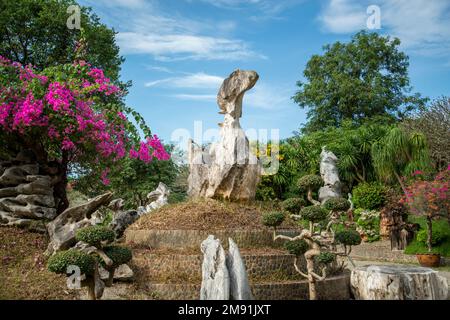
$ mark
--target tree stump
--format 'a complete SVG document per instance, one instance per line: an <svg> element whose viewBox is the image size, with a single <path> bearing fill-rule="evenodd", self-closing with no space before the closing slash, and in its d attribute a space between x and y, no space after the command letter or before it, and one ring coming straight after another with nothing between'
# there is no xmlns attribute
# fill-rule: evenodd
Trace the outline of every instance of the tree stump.
<svg viewBox="0 0 450 320"><path fill-rule="evenodd" d="M351 288L356 300L447 300L448 288L447 280L443 277L439 276L437 272L429 268L403 265L372 265L368 266L356 267L351 274Z"/></svg>

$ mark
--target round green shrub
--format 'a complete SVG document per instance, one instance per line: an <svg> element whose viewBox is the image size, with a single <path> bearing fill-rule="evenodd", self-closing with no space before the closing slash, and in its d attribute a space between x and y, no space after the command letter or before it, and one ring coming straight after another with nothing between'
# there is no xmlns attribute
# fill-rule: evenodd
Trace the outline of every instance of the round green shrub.
<svg viewBox="0 0 450 320"><path fill-rule="evenodd" d="M339 211L345 211L349 209L350 208L350 204L348 200L344 198L338 197L340 198L331 198L327 199L323 205L324 208L328 210Z"/></svg>
<svg viewBox="0 0 450 320"><path fill-rule="evenodd" d="M117 267L121 265L122 264L129 262L132 258L132 254L131 250L125 247L115 246L107 246L103 248L103 250L108 257L113 261L113 267ZM103 259L98 259L100 260L100 264L104 267L106 267L105 263L104 263Z"/></svg>
<svg viewBox="0 0 450 320"><path fill-rule="evenodd" d="M289 198L282 202L281 207L282 205L283 210L285 210L292 214L297 214L300 212L301 208L305 206L306 204L305 200L301 198Z"/></svg>
<svg viewBox="0 0 450 320"><path fill-rule="evenodd" d="M378 183L362 183L357 186L353 189L352 194L353 195L352 200L356 208L361 208L371 210L380 208L386 201L386 188L382 185Z"/></svg>
<svg viewBox="0 0 450 320"><path fill-rule="evenodd" d="M433 228L432 231L432 237L431 241L432 245L438 245L444 242L448 236L442 229L437 228ZM427 244L427 240L428 236L427 229L422 229L417 233L416 237L417 241L418 241L424 244Z"/></svg>
<svg viewBox="0 0 450 320"><path fill-rule="evenodd" d="M81 229L76 232L75 239L78 241L82 241L92 246L98 247L101 242L112 242L115 238L115 234L113 230L107 227L99 225L94 225L96 226L91 226Z"/></svg>
<svg viewBox="0 0 450 320"><path fill-rule="evenodd" d="M300 214L303 219L313 222L319 222L325 219L327 219L326 218L328 214L327 210L326 210L320 206L309 206L302 209L301 208Z"/></svg>
<svg viewBox="0 0 450 320"><path fill-rule="evenodd" d="M313 190L313 191L317 190L323 185L323 181L320 176L316 175L305 175L298 180L297 185L299 189L303 191L307 191L309 189Z"/></svg>
<svg viewBox="0 0 450 320"><path fill-rule="evenodd" d="M351 246L360 244L362 240L360 234L355 230L346 230L338 232L335 235L335 241L338 243Z"/></svg>
<svg viewBox="0 0 450 320"><path fill-rule="evenodd" d="M49 258L47 264L47 269L52 272L60 274L66 274L68 266L78 266L82 274L91 275L93 274L95 265L95 258L92 256L75 249L70 249L68 250L59 252Z"/></svg>
<svg viewBox="0 0 450 320"><path fill-rule="evenodd" d="M267 212L269 213L264 213L262 217L262 222L265 226L270 227L276 227L280 225L284 221L285 217L284 213L280 212Z"/></svg>
<svg viewBox="0 0 450 320"><path fill-rule="evenodd" d="M299 256L305 253L309 248L308 244L303 240L296 240L292 241L287 241L284 246L289 253L296 256Z"/></svg>
<svg viewBox="0 0 450 320"><path fill-rule="evenodd" d="M335 254L334 254L330 252L322 252L317 256L315 258L315 262L317 263L324 264L328 264L334 261L336 257Z"/></svg>

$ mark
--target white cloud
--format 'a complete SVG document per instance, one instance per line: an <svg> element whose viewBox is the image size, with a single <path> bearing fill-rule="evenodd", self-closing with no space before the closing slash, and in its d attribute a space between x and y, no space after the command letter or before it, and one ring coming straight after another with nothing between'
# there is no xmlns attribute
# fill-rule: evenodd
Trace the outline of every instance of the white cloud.
<svg viewBox="0 0 450 320"><path fill-rule="evenodd" d="M446 0L381 0L376 3L381 8L381 32L400 38L403 47L421 55L432 56L450 56L450 1ZM374 4L372 0L356 1L358 0L329 0L327 4L322 11L318 18L325 30L334 33L352 33L367 28L366 23L368 16L366 12L368 6Z"/></svg>
<svg viewBox="0 0 450 320"><path fill-rule="evenodd" d="M197 88L202 89L206 88L218 90L220 86L224 79L222 77L211 75L201 72L200 73L190 74L185 76L168 78L152 81L145 84L146 87L151 87L160 85L165 83L167 87L183 88Z"/></svg>
<svg viewBox="0 0 450 320"><path fill-rule="evenodd" d="M204 101L211 102L215 101L217 97L217 95L201 94L176 94L172 96L174 97L181 100L200 101Z"/></svg>

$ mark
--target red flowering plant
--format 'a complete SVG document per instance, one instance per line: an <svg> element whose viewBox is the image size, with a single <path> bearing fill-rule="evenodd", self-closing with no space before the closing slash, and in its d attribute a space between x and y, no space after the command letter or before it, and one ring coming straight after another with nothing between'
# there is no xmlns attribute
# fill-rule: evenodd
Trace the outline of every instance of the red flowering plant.
<svg viewBox="0 0 450 320"><path fill-rule="evenodd" d="M68 170L70 165L81 166L97 173L105 184L109 183L108 177L109 167L126 157L137 158L147 163L154 158L164 160L169 159L169 155L156 135L152 135L141 116L123 103L125 91L116 86L106 77L101 69L94 68L84 61L48 68L38 73L31 65L25 66L0 56L0 142L0 155L10 155L24 149L33 150L42 171L57 171L54 189L55 195L61 200L58 211L64 210L68 205L65 190ZM138 130L125 114L133 114L136 122L146 137L143 142Z"/></svg>
<svg viewBox="0 0 450 320"><path fill-rule="evenodd" d="M432 248L432 220L439 218L447 218L450 224L450 193L449 189L450 181L450 164L447 169L438 173L433 179L427 179L423 172L419 171L414 172L412 178L409 183L405 186L405 193L400 201L407 204L411 213L420 216L424 216L427 220L427 243L428 251L431 252Z"/></svg>

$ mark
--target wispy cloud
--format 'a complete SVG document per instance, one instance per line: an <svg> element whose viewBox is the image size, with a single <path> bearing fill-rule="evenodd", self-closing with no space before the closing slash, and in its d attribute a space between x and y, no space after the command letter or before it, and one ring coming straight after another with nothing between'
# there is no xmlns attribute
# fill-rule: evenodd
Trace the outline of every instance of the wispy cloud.
<svg viewBox="0 0 450 320"><path fill-rule="evenodd" d="M217 96L218 95L206 94L176 94L172 97L182 100L199 101L201 101L212 102L216 100Z"/></svg>
<svg viewBox="0 0 450 320"><path fill-rule="evenodd" d="M152 81L145 84L146 87L152 87L162 85L169 87L182 88L205 88L218 89L223 81L224 79L221 77L200 72L200 73L191 74L183 76L177 77L173 77Z"/></svg>
<svg viewBox="0 0 450 320"><path fill-rule="evenodd" d="M431 56L450 56L450 2L447 0L436 0L432 1L424 0L381 0L377 2L381 10L381 32L400 38L403 47L422 55ZM329 0L323 9L318 18L321 23L324 30L334 33L351 33L366 28L366 23L368 16L366 12L368 6L375 3L371 0L358 1L356 0Z"/></svg>

